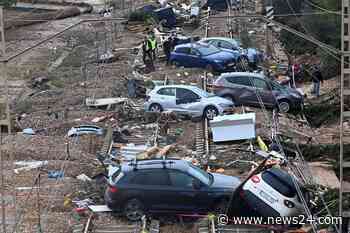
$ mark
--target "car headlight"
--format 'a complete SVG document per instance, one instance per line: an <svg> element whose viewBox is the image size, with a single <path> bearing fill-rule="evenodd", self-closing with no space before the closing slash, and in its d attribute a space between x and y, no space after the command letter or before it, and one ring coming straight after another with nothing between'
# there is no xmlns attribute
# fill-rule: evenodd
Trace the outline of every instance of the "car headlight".
<svg viewBox="0 0 350 233"><path fill-rule="evenodd" d="M301 96L295 93L291 93L291 96L298 99L303 98Z"/></svg>
<svg viewBox="0 0 350 233"><path fill-rule="evenodd" d="M228 108L233 107L233 104L231 104L219 103L218 105L223 108Z"/></svg>

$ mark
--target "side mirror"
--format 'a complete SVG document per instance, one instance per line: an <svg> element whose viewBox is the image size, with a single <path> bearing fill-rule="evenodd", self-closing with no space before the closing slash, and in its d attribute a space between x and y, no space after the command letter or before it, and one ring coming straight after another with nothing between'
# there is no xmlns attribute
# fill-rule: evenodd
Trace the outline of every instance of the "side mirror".
<svg viewBox="0 0 350 233"><path fill-rule="evenodd" d="M192 185L195 190L199 190L202 186L201 182L199 180L195 179L192 180Z"/></svg>

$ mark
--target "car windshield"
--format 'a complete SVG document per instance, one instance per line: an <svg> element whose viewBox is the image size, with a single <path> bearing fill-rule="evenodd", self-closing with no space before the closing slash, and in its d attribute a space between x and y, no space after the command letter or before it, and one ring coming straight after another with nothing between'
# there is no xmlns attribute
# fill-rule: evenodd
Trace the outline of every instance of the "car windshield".
<svg viewBox="0 0 350 233"><path fill-rule="evenodd" d="M189 164L189 171L188 169L189 174L190 174L198 179L202 182L207 185L210 185L212 180L212 176L210 174L203 170L195 166L190 163Z"/></svg>
<svg viewBox="0 0 350 233"><path fill-rule="evenodd" d="M200 46L202 47L198 47L198 49L202 56L206 56L220 52L220 49L217 48L213 46Z"/></svg>
<svg viewBox="0 0 350 233"><path fill-rule="evenodd" d="M280 84L275 81L272 81L270 82L273 90L280 90L278 91L286 90L286 87Z"/></svg>
<svg viewBox="0 0 350 233"><path fill-rule="evenodd" d="M240 46L240 42L234 39L231 39L230 42L235 48L239 48Z"/></svg>
<svg viewBox="0 0 350 233"><path fill-rule="evenodd" d="M210 93L207 92L197 87L193 87L193 90L199 95L206 98L210 97L215 96L214 94Z"/></svg>

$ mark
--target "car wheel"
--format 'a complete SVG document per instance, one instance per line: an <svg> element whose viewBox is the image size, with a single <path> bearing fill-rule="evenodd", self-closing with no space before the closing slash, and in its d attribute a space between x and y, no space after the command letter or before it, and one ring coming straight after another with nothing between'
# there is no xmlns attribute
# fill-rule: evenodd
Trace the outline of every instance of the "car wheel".
<svg viewBox="0 0 350 233"><path fill-rule="evenodd" d="M138 200L136 199L130 199L126 204L124 208L124 213L128 220L133 221L137 221L141 220L142 216L144 216L145 213L143 204Z"/></svg>
<svg viewBox="0 0 350 233"><path fill-rule="evenodd" d="M226 214L227 207L229 203L227 200L222 200L218 202L219 203L215 205L214 208L214 213L219 214Z"/></svg>
<svg viewBox="0 0 350 233"><path fill-rule="evenodd" d="M213 74L214 73L214 69L212 65L208 64L206 67L206 71L212 73Z"/></svg>
<svg viewBox="0 0 350 233"><path fill-rule="evenodd" d="M240 59L239 57L238 64L238 68L242 71L248 71L249 69L249 62L247 58L245 57L241 57Z"/></svg>
<svg viewBox="0 0 350 233"><path fill-rule="evenodd" d="M234 103L234 98L230 95L226 94L228 95L223 95L222 97Z"/></svg>
<svg viewBox="0 0 350 233"><path fill-rule="evenodd" d="M286 113L290 111L290 104L288 100L280 100L278 103L278 107L281 112Z"/></svg>
<svg viewBox="0 0 350 233"><path fill-rule="evenodd" d="M211 120L216 116L218 115L218 111L215 107L211 106L208 106L204 111L204 117L210 120Z"/></svg>
<svg viewBox="0 0 350 233"><path fill-rule="evenodd" d="M178 61L174 60L172 62L171 60L171 65L176 67L180 67L180 63Z"/></svg>
<svg viewBox="0 0 350 233"><path fill-rule="evenodd" d="M162 109L161 105L157 104L151 104L149 108L150 111L153 112L161 112L162 110Z"/></svg>

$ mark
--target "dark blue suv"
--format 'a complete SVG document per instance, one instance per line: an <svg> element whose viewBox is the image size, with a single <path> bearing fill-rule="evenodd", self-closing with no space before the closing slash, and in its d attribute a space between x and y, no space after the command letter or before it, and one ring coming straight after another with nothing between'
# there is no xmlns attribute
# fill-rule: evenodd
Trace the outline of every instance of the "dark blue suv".
<svg viewBox="0 0 350 233"><path fill-rule="evenodd" d="M110 171L109 184L105 194L106 205L114 211L121 212L131 221L139 220L145 213L188 213L205 214L211 211L222 211L227 205L233 192L241 182L238 178L214 173L208 173L186 161L173 159L165 160L144 160L136 162L124 163L120 167L115 167L113 172Z"/></svg>
<svg viewBox="0 0 350 233"><path fill-rule="evenodd" d="M237 55L229 51L224 51L219 49L212 45L196 42L198 43L191 43L183 44L176 46L170 57L170 63L176 66L181 66L191 68L204 68L211 72L223 72L234 71L237 63Z"/></svg>

